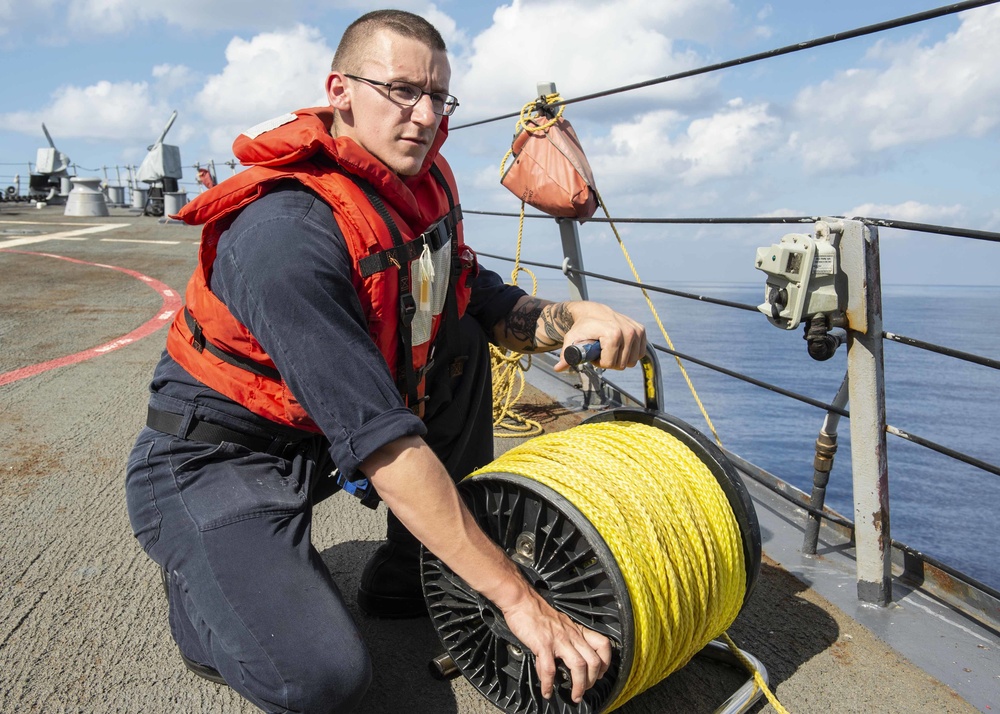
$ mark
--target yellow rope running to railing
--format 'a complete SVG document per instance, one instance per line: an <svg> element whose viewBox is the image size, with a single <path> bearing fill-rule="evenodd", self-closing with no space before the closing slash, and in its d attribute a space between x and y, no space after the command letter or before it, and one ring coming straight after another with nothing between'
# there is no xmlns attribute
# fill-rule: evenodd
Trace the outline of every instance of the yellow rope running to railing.
<svg viewBox="0 0 1000 714"><path fill-rule="evenodd" d="M682 375L688 386L709 429L713 435L717 444L722 444L717 432L680 358L675 355L674 357ZM603 199L595 187L594 189L598 202L608 220L617 241L630 268L636 283L642 283L634 264ZM640 289L655 320L668 346L671 350L675 349L673 344L647 290L642 286Z"/></svg>
<svg viewBox="0 0 1000 714"><path fill-rule="evenodd" d="M520 398L525 386L524 371L530 367L530 357L527 365L521 366L521 354L513 351L503 351L491 345L491 354L493 358L493 408L495 437L517 437L535 435L543 431L540 425L516 413L513 407ZM523 106L514 133L521 129L532 132L543 131L556 123L563 113L564 105L560 105L554 116L537 125L533 123L540 117L549 116L542 111L547 104L561 101L561 96L557 93L527 103ZM716 442L721 445L721 440L680 358L675 355L675 361L704 419ZM637 283L642 283L637 271L617 228L599 191L593 186L595 194ZM525 203L522 199L520 212L515 263L511 284L517 285L517 277L520 271L531 273L520 266L520 255L522 244L525 209ZM674 345L646 289L640 288L650 310L669 348L674 351ZM503 180L506 163L514 149L510 149L505 155L500 164L500 175ZM496 432L497 428L504 429L514 433ZM532 274L534 295L537 284ZM514 395L515 384L518 391Z"/></svg>
<svg viewBox="0 0 1000 714"><path fill-rule="evenodd" d="M724 634L741 610L746 594L746 564L739 525L724 491L708 465L684 442L660 428L639 422L618 421L585 424L560 432L540 436L514 448L468 478L496 472L516 474L548 486L570 502L597 529L622 574L632 609L634 642L621 644L633 647L632 666L616 700L604 711L616 708L678 670L712 640ZM767 692L766 682L740 653L740 657L760 688ZM772 700L779 712L788 713Z"/></svg>

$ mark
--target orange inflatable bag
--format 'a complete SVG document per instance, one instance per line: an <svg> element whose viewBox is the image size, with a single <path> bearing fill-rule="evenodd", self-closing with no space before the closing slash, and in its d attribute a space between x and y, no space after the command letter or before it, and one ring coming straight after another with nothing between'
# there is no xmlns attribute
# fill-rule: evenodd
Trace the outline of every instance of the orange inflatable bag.
<svg viewBox="0 0 1000 714"><path fill-rule="evenodd" d="M524 105L511 148L501 164L501 183L525 203L552 216L574 218L583 221L593 216L598 204L595 184L591 168L580 143L570 123L561 116L563 107L554 112L548 104L562 100L556 93ZM512 155L513 160L508 167L507 162ZM526 116L534 110L533 116Z"/></svg>

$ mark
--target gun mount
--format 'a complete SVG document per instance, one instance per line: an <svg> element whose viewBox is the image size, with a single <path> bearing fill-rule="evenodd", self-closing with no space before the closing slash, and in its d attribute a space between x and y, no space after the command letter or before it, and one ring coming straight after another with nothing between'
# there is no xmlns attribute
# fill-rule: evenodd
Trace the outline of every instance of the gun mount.
<svg viewBox="0 0 1000 714"><path fill-rule="evenodd" d="M179 147L162 143L176 119L178 112L174 110L159 137L148 148L149 152L139 167L137 175L138 180L149 184L148 193L142 215L162 216L164 212L164 194L178 191L178 180L183 177Z"/></svg>
<svg viewBox="0 0 1000 714"><path fill-rule="evenodd" d="M68 188L70 161L69 157L57 149L53 140L47 128L43 122L42 129L49 146L39 148L36 153L35 171L29 175L29 187L28 194L30 199L54 203L65 201ZM62 183L65 178L67 186Z"/></svg>

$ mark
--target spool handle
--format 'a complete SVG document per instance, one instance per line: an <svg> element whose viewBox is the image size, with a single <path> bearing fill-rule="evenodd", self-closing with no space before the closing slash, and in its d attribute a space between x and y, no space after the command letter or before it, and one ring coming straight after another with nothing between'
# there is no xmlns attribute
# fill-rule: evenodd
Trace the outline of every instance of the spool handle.
<svg viewBox="0 0 1000 714"><path fill-rule="evenodd" d="M640 359L639 363L642 370L644 389L644 407L649 411L660 411L660 394L662 394L662 379L658 359L651 344L647 343L645 353ZM570 366L576 367L582 364L599 361L601 353L601 344L597 341L570 344L564 348L563 357Z"/></svg>

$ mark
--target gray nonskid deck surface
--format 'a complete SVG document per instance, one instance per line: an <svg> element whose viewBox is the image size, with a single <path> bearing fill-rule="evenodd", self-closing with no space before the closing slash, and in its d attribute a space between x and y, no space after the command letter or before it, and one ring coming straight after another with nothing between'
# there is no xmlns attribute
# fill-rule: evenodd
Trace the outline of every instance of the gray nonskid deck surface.
<svg viewBox="0 0 1000 714"><path fill-rule="evenodd" d="M164 344L165 330L91 360L46 372L0 387L0 543L0 712L248 712L256 710L227 689L196 678L183 669L167 630L165 603L155 569L131 536L123 496L123 467L133 439L143 420L148 379ZM779 698L791 711L968 712L976 709L897 654L865 628L773 562L766 561L758 589L731 630L735 639L767 664ZM21 253L0 252L0 373L87 349L129 332L157 313L162 299L141 282L122 274ZM433 713L497 711L465 679L438 682L427 674L427 661L441 650L429 621L375 621L356 613L376 666L374 684L360 711ZM137 270L182 291L196 258L198 230L121 213L108 219L66 219L53 210L13 209L5 205L0 212L0 229L14 226L9 221L131 224L106 233L13 246L15 250L48 253ZM384 510L372 512L340 494L317 508L312 538L352 608L359 570L376 546L384 524ZM626 714L712 711L746 677L741 671L698 660L619 709ZM549 428L578 419L534 391L531 396ZM172 243L139 243L101 240L109 238ZM0 249L15 237L0 234Z"/></svg>

